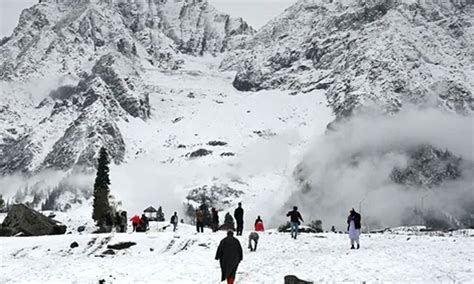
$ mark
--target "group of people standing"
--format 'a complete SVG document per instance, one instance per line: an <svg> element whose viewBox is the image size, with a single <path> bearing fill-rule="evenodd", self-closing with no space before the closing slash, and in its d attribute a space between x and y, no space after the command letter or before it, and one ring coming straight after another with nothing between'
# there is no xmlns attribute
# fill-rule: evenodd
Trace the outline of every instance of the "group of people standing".
<svg viewBox="0 0 474 284"><path fill-rule="evenodd" d="M227 284L233 284L238 266L243 259L243 254L241 245L238 239L234 237L233 231L229 230L226 237L222 239L218 247L215 258L220 262L221 272L221 281L227 280ZM347 221L349 236L351 243L351 249L360 248L359 239L361 224L361 215L351 208ZM299 230L300 223L304 221L298 209L295 205L292 210L288 212L286 216L290 218L291 237L296 240ZM263 222L259 215L255 222L255 230L249 234L249 247L250 251L256 251L259 237L257 231L264 231ZM235 209L234 216L237 222L237 236L242 235L243 225L243 212L242 205L240 202L237 209ZM358 245L355 248L354 244Z"/></svg>

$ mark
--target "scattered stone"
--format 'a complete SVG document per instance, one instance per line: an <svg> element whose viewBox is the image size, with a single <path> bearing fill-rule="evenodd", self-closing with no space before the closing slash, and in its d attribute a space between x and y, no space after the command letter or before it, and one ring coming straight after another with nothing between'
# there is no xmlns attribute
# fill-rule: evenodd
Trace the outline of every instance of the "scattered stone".
<svg viewBox="0 0 474 284"><path fill-rule="evenodd" d="M103 252L101 253L104 255L115 255L115 251L111 249L108 249Z"/></svg>
<svg viewBox="0 0 474 284"><path fill-rule="evenodd" d="M231 152L224 152L219 155L222 157L231 156L235 156L235 153Z"/></svg>
<svg viewBox="0 0 474 284"><path fill-rule="evenodd" d="M186 154L186 157L193 158L201 157L206 156L212 154L212 151L205 149L201 148L193 152Z"/></svg>
<svg viewBox="0 0 474 284"><path fill-rule="evenodd" d="M109 245L106 247L109 249L114 249L118 250L122 249L126 249L132 246L136 245L136 243L134 242L120 242L120 243Z"/></svg>
<svg viewBox="0 0 474 284"><path fill-rule="evenodd" d="M297 277L293 275L288 275L284 277L284 283L287 284L312 284L313 282L306 281L302 280Z"/></svg>
<svg viewBox="0 0 474 284"><path fill-rule="evenodd" d="M47 217L39 212L32 209L23 204L15 204L10 209L7 216L4 220L1 226L0 233L1 236L12 236L20 233L25 236L55 235L60 234L66 234L66 226L54 220Z"/></svg>
<svg viewBox="0 0 474 284"><path fill-rule="evenodd" d="M82 232L85 231L85 226L79 226L77 229L78 232Z"/></svg>
<svg viewBox="0 0 474 284"><path fill-rule="evenodd" d="M209 141L207 144L210 146L224 146L228 144L227 142L221 141Z"/></svg>
<svg viewBox="0 0 474 284"><path fill-rule="evenodd" d="M182 120L184 117L178 117L174 119L173 118L172 123L176 123Z"/></svg>
<svg viewBox="0 0 474 284"><path fill-rule="evenodd" d="M79 244L78 243L74 241L74 243L73 241L70 245L70 248L74 248L79 247Z"/></svg>

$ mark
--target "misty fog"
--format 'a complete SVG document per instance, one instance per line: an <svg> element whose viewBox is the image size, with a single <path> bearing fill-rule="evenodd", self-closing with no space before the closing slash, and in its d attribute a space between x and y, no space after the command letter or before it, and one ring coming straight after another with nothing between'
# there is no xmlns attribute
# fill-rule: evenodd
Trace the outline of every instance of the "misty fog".
<svg viewBox="0 0 474 284"><path fill-rule="evenodd" d="M392 115L376 115L362 114L338 124L335 131L328 131L326 135L317 138L308 150L295 175L302 179L302 185L295 180L292 186L301 188L294 192L285 206L285 210L294 204L299 206L306 220L322 219L324 228L328 229L333 225L339 230L344 230L346 225L345 221L350 209L362 210L363 223L371 229L410 223L419 225L421 220L414 220L412 214L415 209L428 213L431 209L456 218L465 213L466 204L474 204L474 178L473 174L474 148L473 116L462 116L437 109L417 109L412 106ZM442 150L446 149L462 158L461 178L431 188L407 186L395 183L389 176L395 167L402 168L408 163L407 151L426 143Z"/></svg>

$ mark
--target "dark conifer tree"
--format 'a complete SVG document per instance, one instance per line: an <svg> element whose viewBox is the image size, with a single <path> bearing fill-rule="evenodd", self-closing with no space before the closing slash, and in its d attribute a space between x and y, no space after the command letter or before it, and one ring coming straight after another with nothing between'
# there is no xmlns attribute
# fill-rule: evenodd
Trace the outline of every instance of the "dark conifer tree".
<svg viewBox="0 0 474 284"><path fill-rule="evenodd" d="M103 146L99 152L98 164L97 173L94 185L93 202L93 218L96 222L97 226L102 228L106 222L107 214L110 214L110 206L108 197L109 195L109 187L110 183L109 174L109 158L106 150Z"/></svg>

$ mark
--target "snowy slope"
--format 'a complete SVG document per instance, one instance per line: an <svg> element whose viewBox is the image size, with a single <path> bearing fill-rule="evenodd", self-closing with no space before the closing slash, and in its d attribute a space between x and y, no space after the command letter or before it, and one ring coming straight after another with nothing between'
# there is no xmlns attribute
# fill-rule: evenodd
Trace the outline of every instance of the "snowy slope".
<svg viewBox="0 0 474 284"><path fill-rule="evenodd" d="M406 233L365 234L361 236L361 250L349 250L349 243L346 234L323 233L319 234L301 234L297 240L290 239L290 235L270 231L260 234L259 250L251 253L247 248L247 232L239 238L244 250L243 261L239 267L236 280L240 283L282 283L284 276L293 274L305 280L329 282L387 282L470 282L474 276L472 261L474 242L472 232L451 233L440 236L431 236L427 234ZM163 232L157 232L158 226L152 222L152 231L148 233L100 234L74 234L59 236L54 236L19 238L0 238L0 253L2 271L9 271L0 275L0 282L7 283L20 281L31 282L96 282L102 279L108 282L120 283L141 282L166 283L219 283L220 271L218 262L214 260L215 252L219 241L225 236L225 232L213 233L206 229L204 234L196 234L192 226L180 225L176 233L171 232L169 228ZM123 241L134 241L136 245L110 256L99 257L108 244L114 244ZM72 249L68 246L75 240L80 246Z"/></svg>
<svg viewBox="0 0 474 284"><path fill-rule="evenodd" d="M118 123L136 117L146 120L150 114L148 85L144 83L148 68L169 70L178 69L184 64L183 54L201 55L208 54L216 55L238 45L254 32L244 21L218 12L205 1L184 1L96 1L44 1L23 11L18 25L11 36L1 41L0 52L3 59L0 66L1 90L0 102L3 108L0 114L1 141L0 146L0 170L1 174L34 173L45 169L64 170L80 170L93 168L95 162L93 158L101 145L108 144L114 163L122 163L126 151Z"/></svg>

